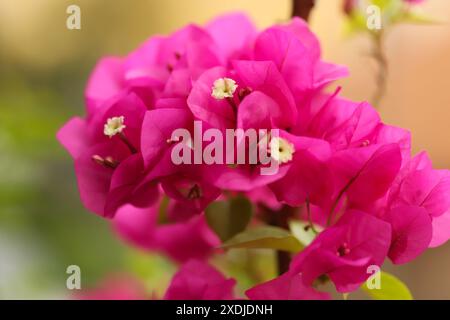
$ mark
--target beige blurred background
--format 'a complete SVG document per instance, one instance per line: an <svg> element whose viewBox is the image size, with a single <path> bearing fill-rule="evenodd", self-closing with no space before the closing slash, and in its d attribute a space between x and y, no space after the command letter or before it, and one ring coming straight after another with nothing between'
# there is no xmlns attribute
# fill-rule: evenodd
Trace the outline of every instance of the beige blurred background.
<svg viewBox="0 0 450 320"><path fill-rule="evenodd" d="M137 46L148 37L156 33L168 33L190 22L204 23L217 14L239 10L247 12L260 28L288 19L290 11L291 0L232 0L222 1L200 0L116 0L0 0L0 63L15 75L33 74L33 81L59 74L61 69L70 78L70 72L81 78L81 85L70 87L70 81L59 83L58 90L68 91L71 96L79 97L77 106L71 106L65 114L82 113L83 84L96 60L104 55L123 55ZM407 128L412 131L414 151L428 150L437 168L450 168L449 128L450 106L450 0L429 0L422 7L423 13L441 23L423 26L404 25L396 27L387 35L386 50L390 66L388 92L380 108L384 122ZM365 100L371 97L375 88L376 65L369 56L370 43L365 36L344 37L340 0L320 0L312 15L311 26L321 40L325 60L346 65L350 68L351 76L342 82L344 95L354 100ZM409 285L415 297L419 299L450 299L450 244L438 249L428 251L413 263L391 270ZM70 31L65 28L66 9L69 4L76 4L81 7L82 29ZM59 108L68 108L63 103ZM73 187L69 192L77 192Z"/></svg>

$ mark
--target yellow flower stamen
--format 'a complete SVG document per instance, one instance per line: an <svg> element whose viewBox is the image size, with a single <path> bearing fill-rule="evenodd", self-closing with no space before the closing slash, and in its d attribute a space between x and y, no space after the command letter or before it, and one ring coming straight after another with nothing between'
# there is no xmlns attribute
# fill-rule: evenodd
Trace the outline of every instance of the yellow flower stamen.
<svg viewBox="0 0 450 320"><path fill-rule="evenodd" d="M234 80L229 78L220 78L215 81L212 88L212 92L211 96L218 100L222 100L228 98L232 98L238 86Z"/></svg>
<svg viewBox="0 0 450 320"><path fill-rule="evenodd" d="M119 116L121 117L117 117L109 118L104 126L104 134L109 137L111 138L117 134L121 133L126 127L124 123L124 116Z"/></svg>
<svg viewBox="0 0 450 320"><path fill-rule="evenodd" d="M270 144L270 153L272 158L281 163L286 163L292 160L293 159L293 155L295 152L295 148L293 144L286 140L282 138L278 137L275 137L271 139Z"/></svg>

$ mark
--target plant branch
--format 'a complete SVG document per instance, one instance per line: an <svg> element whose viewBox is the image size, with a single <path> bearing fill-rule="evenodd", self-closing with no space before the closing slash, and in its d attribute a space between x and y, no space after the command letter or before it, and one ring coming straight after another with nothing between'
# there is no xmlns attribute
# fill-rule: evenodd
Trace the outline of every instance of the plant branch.
<svg viewBox="0 0 450 320"><path fill-rule="evenodd" d="M377 88L372 99L372 105L377 109L385 95L387 87L387 81L389 68L387 59L384 50L384 35L382 31L381 31L373 35L374 43L373 53L372 55L376 61L378 65L378 71L376 81Z"/></svg>
<svg viewBox="0 0 450 320"><path fill-rule="evenodd" d="M263 214L263 218L266 223L272 226L288 230L289 228L289 220L294 217L295 212L295 208L290 207L285 205L280 210L276 211L270 209L266 207L261 207ZM277 251L276 254L278 273L280 275L288 271L291 260L291 255L289 252L281 251Z"/></svg>
<svg viewBox="0 0 450 320"><path fill-rule="evenodd" d="M293 0L293 2L292 17L293 17L297 16L302 18L306 21L308 21L312 10L314 7L316 0Z"/></svg>

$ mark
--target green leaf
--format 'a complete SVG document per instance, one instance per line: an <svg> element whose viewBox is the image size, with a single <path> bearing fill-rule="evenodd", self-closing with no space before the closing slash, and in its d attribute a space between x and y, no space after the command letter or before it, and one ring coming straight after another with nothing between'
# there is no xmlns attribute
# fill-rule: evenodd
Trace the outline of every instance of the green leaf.
<svg viewBox="0 0 450 320"><path fill-rule="evenodd" d="M265 226L254 228L238 234L223 244L222 248L227 249L239 248L256 249L272 249L297 253L303 249L303 247L299 241L288 231L277 227Z"/></svg>
<svg viewBox="0 0 450 320"><path fill-rule="evenodd" d="M314 231L309 225L308 223L300 221L290 221L289 224L290 229L292 233L299 241L302 245L307 246L314 240L317 235ZM323 228L315 224L314 228L319 234L323 229Z"/></svg>
<svg viewBox="0 0 450 320"><path fill-rule="evenodd" d="M380 272L380 275L376 274L371 277L381 276L380 281L380 289L370 289L367 282L362 285L362 289L374 300L412 300L413 298L411 293L407 286L403 282L393 275L385 272Z"/></svg>
<svg viewBox="0 0 450 320"><path fill-rule="evenodd" d="M246 198L238 197L227 201L221 201L215 202L208 206L205 211L206 219L208 224L211 228L219 237L223 242L228 240L245 229L251 219L252 213L252 205Z"/></svg>

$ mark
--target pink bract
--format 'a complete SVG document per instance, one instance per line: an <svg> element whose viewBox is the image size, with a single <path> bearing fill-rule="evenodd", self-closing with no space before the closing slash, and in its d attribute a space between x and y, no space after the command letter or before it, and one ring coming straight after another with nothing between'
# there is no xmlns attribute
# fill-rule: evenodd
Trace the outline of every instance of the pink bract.
<svg viewBox="0 0 450 320"><path fill-rule="evenodd" d="M259 32L244 14L233 14L220 17L203 27L192 24L167 36L154 36L125 57L102 58L93 71L86 89L86 118L72 118L58 131L57 138L73 158L81 200L87 209L110 220L120 237L132 245L164 254L182 265L166 293L166 299L232 299L235 281L227 279L203 261L220 251L220 240L207 224L204 211L215 199L226 200L238 194L247 196L254 208L275 212L289 206L296 210L294 218L314 223L323 230L304 250L295 256L287 273L247 290L249 299L329 299L329 295L313 288L316 280L325 276L332 280L338 292L355 291L368 277L367 268L372 265L381 266L388 257L396 264L409 263L430 247L442 246L450 237L450 171L433 169L431 161L424 152L412 157L410 131L383 123L376 109L366 102L356 102L340 97L340 87L325 91L336 80L348 75L347 68L322 61L319 41L303 20L296 18L289 22ZM288 153L284 159L278 158L279 169L274 175L261 175L262 163L232 165L223 163L174 163L171 152L181 144L171 135L179 128L193 136L211 129L223 134L229 129L276 130ZM223 96L215 94L217 80L224 83ZM192 155L196 149L191 146L186 152ZM106 131L108 122L117 123ZM203 148L213 145L210 141L204 143ZM200 131L194 124L201 123Z"/></svg>
<svg viewBox="0 0 450 320"><path fill-rule="evenodd" d="M191 260L182 266L172 280L169 287L166 292L164 299L169 300L231 300L235 298L233 291L236 281L233 279L227 279L215 269L207 264L195 260Z"/></svg>

